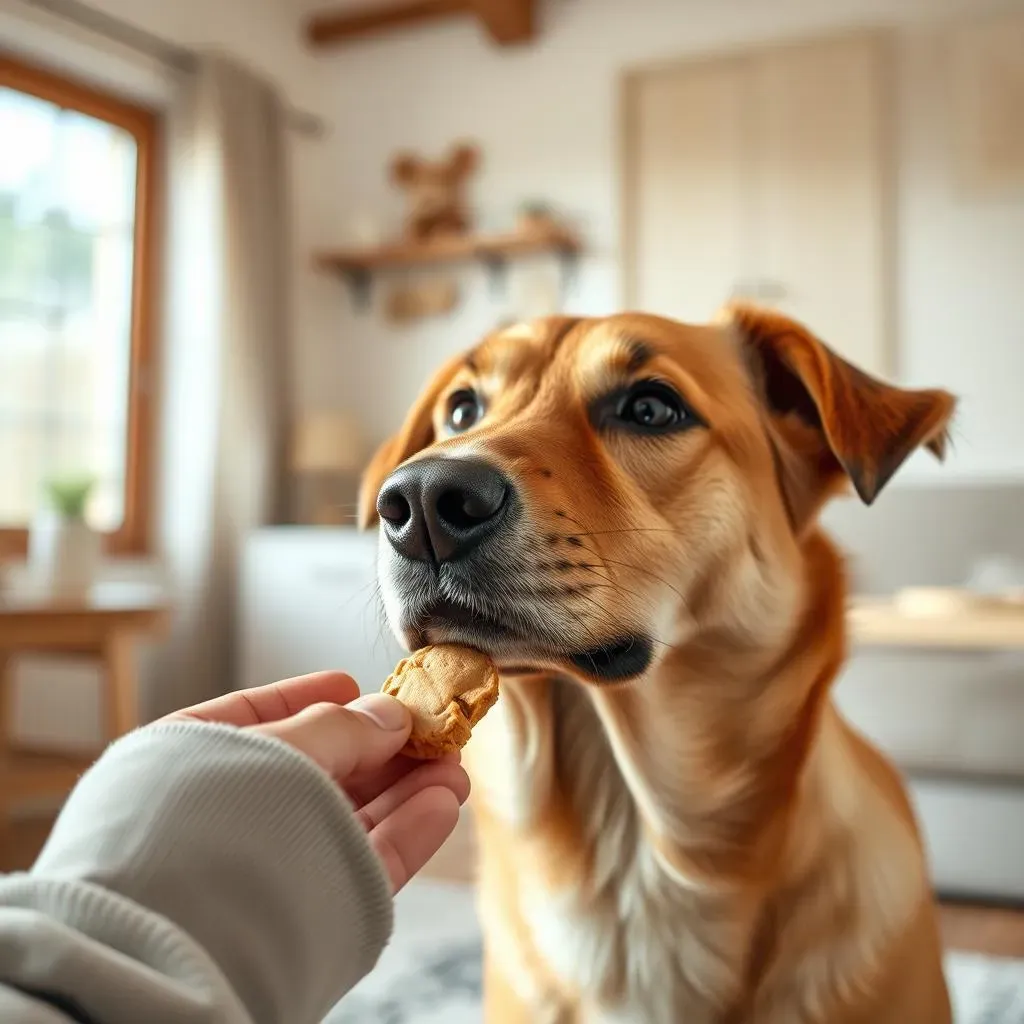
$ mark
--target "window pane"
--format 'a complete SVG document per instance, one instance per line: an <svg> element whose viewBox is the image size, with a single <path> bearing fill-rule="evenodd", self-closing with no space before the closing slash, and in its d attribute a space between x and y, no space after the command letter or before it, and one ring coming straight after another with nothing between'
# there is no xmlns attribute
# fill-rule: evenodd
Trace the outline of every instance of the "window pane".
<svg viewBox="0 0 1024 1024"><path fill-rule="evenodd" d="M5 140L4 160L0 161L0 528L27 525L38 505L43 481L52 475L90 473L98 482L87 515L96 528L115 530L123 521L127 436L135 189L137 148L132 135L115 126L8 88L0 88L0 137Z"/></svg>

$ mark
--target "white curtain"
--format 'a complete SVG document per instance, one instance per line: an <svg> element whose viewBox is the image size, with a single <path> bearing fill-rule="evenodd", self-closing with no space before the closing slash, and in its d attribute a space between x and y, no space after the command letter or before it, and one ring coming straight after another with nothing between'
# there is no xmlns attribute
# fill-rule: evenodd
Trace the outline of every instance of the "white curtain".
<svg viewBox="0 0 1024 1024"><path fill-rule="evenodd" d="M168 207L166 226L165 305L160 392L159 508L158 537L176 614L173 633L151 672L146 711L156 714L233 688L236 639L235 612L240 550L248 530L282 518L285 432L289 420L288 337L289 224L284 105L271 85L244 67L222 56L203 56L169 116L166 137Z"/></svg>

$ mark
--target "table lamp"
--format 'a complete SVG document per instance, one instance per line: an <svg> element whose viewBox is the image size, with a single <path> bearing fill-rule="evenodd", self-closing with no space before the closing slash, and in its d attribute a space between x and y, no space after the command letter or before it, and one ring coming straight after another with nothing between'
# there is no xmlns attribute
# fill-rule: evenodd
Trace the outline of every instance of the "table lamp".
<svg viewBox="0 0 1024 1024"><path fill-rule="evenodd" d="M353 522L358 485L358 476L363 467L363 438L354 417L344 412L323 410L309 413L299 419L293 433L291 451L291 469L298 479L298 522L314 525L339 525Z"/></svg>

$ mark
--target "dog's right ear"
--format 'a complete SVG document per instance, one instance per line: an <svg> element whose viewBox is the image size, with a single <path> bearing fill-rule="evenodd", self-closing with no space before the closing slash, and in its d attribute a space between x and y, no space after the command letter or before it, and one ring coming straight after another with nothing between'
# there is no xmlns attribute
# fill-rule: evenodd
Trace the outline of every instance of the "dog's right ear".
<svg viewBox="0 0 1024 1024"><path fill-rule="evenodd" d="M376 503L378 494L385 480L401 464L436 441L433 419L435 405L460 367L465 366L466 356L462 354L452 358L439 369L414 403L398 433L383 443L371 459L363 474L358 499L358 525L365 530L378 522Z"/></svg>
<svg viewBox="0 0 1024 1024"><path fill-rule="evenodd" d="M941 389L910 390L874 378L843 360L803 325L779 313L745 304L732 304L719 317L737 332L774 432L782 442L776 448L780 478L796 526L807 522L843 480L851 482L864 503L871 504L902 463L919 447L925 447L941 460L944 456L948 428L956 403L954 396Z"/></svg>

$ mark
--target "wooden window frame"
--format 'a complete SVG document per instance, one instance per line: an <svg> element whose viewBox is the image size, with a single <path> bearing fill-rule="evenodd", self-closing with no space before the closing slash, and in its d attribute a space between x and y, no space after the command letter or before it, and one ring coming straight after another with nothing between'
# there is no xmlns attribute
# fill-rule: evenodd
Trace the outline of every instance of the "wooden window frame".
<svg viewBox="0 0 1024 1024"><path fill-rule="evenodd" d="M161 118L155 110L129 102L76 80L0 53L0 85L113 124L132 135L137 145L128 396L123 520L118 530L105 534L105 547L108 554L137 555L150 551L152 522L153 454L153 397L158 218L161 187L159 164ZM22 528L0 528L0 555L24 556L28 546L28 527Z"/></svg>

